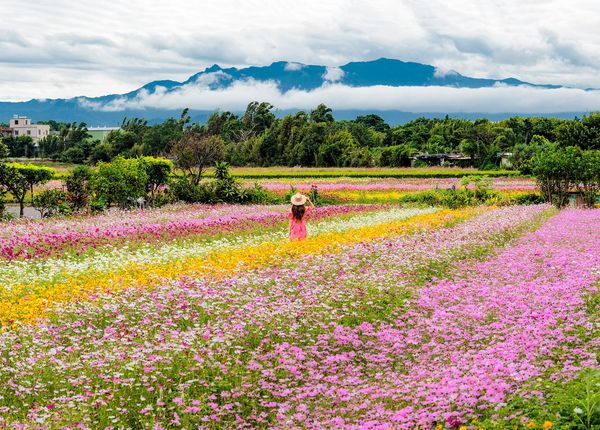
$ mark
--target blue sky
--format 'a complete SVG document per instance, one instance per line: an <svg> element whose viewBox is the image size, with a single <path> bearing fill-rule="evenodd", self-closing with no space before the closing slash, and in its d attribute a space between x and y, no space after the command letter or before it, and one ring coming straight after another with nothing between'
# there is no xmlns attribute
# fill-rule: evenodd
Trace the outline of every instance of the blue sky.
<svg viewBox="0 0 600 430"><path fill-rule="evenodd" d="M182 79L215 63L225 66L263 65L280 60L335 66L349 62L385 57L431 64L442 70L456 70L468 76L496 78L515 77L529 82L562 84L577 88L600 87L600 34L596 29L600 16L600 5L591 0L559 1L394 1L318 0L172 1L137 0L105 2L86 0L27 0L3 3L0 26L0 100L11 101L44 98L91 96L127 92L155 79ZM600 107L596 97L588 97L580 102L582 109ZM237 102L264 89L241 88ZM410 96L431 104L431 95L413 91ZM577 105L578 92L562 96ZM312 102L316 97L300 94L291 104L303 99ZM539 105L547 104L549 96L539 92ZM493 102L493 95L482 95L480 103ZM276 104L280 94L267 93ZM506 100L513 96L505 91L501 97ZM455 93L448 103L461 97ZM228 94L224 99L233 99L236 95Z"/></svg>

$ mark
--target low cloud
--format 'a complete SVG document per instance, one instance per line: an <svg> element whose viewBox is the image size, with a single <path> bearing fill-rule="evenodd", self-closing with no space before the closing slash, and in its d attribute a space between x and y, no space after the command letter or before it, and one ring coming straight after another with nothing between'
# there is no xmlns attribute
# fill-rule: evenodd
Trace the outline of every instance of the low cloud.
<svg viewBox="0 0 600 430"><path fill-rule="evenodd" d="M465 112L502 113L506 112L545 113L600 110L600 91L587 91L569 88L547 89L524 86L500 86L488 88L420 87L391 87L387 86L353 87L329 82L312 91L292 90L282 93L275 81L262 82L248 80L236 82L228 88L212 90L203 85L191 83L168 92L161 88L154 92L142 91L133 100L121 97L107 103L95 103L83 98L79 100L80 105L88 109L107 111L121 111L129 109L146 109L150 108L179 109L186 107L201 110L244 110L248 103L254 100L271 102L277 109L311 109L323 102L332 109L395 110L413 112L445 112L452 113Z"/></svg>
<svg viewBox="0 0 600 430"><path fill-rule="evenodd" d="M459 75L457 74L459 73L454 70L450 69L446 69L442 67L436 67L434 72L434 76L438 78L443 78L447 76L448 76Z"/></svg>
<svg viewBox="0 0 600 430"><path fill-rule="evenodd" d="M326 81L332 82L336 82L340 80L344 77L345 73L343 70L338 67L327 67L323 77Z"/></svg>
<svg viewBox="0 0 600 430"><path fill-rule="evenodd" d="M283 69L286 71L297 71L301 70L304 66L303 64L294 62L287 62Z"/></svg>

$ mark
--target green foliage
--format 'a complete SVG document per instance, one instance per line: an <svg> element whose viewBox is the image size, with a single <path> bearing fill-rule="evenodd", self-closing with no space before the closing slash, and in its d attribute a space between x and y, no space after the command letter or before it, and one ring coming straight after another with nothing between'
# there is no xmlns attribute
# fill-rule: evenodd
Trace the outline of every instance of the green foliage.
<svg viewBox="0 0 600 430"><path fill-rule="evenodd" d="M377 115L371 114L358 116L355 120L335 120L331 109L323 104L310 111L276 118L271 103L254 101L249 103L242 117L227 111L217 111L210 115L206 124L192 123L186 108L179 118L170 118L159 124L149 126L145 120L138 118L125 118L119 130L112 131L103 142L91 141L85 123L60 124L50 121L54 130L58 128L58 134L41 139L38 152L29 144L11 144L11 153L23 156L37 155L75 163L109 161L119 154L126 157L174 155L182 149L180 143L195 135L206 139L213 138L222 143L221 155L194 166L195 174L190 174L187 167L182 167L190 177L192 183L199 184L198 171L216 161L226 161L236 166L409 166L417 153L463 154L471 158L463 164L485 170L497 170L504 153L512 153L513 157L509 161L524 174L532 174L532 160L545 146L554 145L562 147L577 146L583 149L600 149L600 112L570 120L537 117L529 118L514 117L499 121L480 119L474 121L452 118L419 118L393 128Z"/></svg>
<svg viewBox="0 0 600 430"><path fill-rule="evenodd" d="M525 175L531 175L533 172L533 161L536 155L542 152L553 148L556 146L543 136L538 135L534 135L529 143L530 144L519 143L513 148L512 167L518 170Z"/></svg>
<svg viewBox="0 0 600 430"><path fill-rule="evenodd" d="M500 425L504 428L524 428L521 420L524 415L530 423L537 423L536 428L541 428L541 423L548 421L552 422L552 428L570 430L596 430L600 428L600 372L596 369L583 369L577 377L569 381L563 381L545 382L545 397L529 396L525 398L517 395L507 401L505 405L494 413L495 417L482 419L479 424L484 428L496 428Z"/></svg>
<svg viewBox="0 0 600 430"><path fill-rule="evenodd" d="M409 145L405 144L401 144L387 147L382 150L380 154L379 163L380 166L398 167L409 167L411 164L411 157L416 153L416 149Z"/></svg>
<svg viewBox="0 0 600 430"><path fill-rule="evenodd" d="M332 109L323 104L319 104L315 109L311 111L310 116L310 121L315 122L321 122L328 123L335 122L332 113Z"/></svg>
<svg viewBox="0 0 600 430"><path fill-rule="evenodd" d="M91 196L91 186L90 182L93 172L88 166L78 166L70 172L70 173L65 179L65 183L67 190L67 200L72 210L76 212L81 210L88 206Z"/></svg>
<svg viewBox="0 0 600 430"><path fill-rule="evenodd" d="M585 202L588 207L593 207L597 199L600 195L600 150L589 150L581 152L577 165L577 169L578 189L582 192Z"/></svg>
<svg viewBox="0 0 600 430"><path fill-rule="evenodd" d="M39 148L40 156L49 158L55 160L67 161L74 160L81 162L87 160L94 145L87 140L90 138L86 123L75 123L63 124L59 124L58 134L51 134L43 138L39 142Z"/></svg>
<svg viewBox="0 0 600 430"><path fill-rule="evenodd" d="M91 181L91 187L96 199L104 199L109 207L116 204L123 208L131 206L137 198L143 198L146 194L148 180L148 176L143 161L139 159L127 159L119 156L109 163L100 163L96 172Z"/></svg>
<svg viewBox="0 0 600 430"><path fill-rule="evenodd" d="M223 162L216 162L215 167L214 180L199 184L194 184L186 177L181 177L171 185L171 192L176 200L180 200L189 203L242 203L265 204L274 203L278 200L257 183L251 188L245 188L240 185L231 174L227 163Z"/></svg>
<svg viewBox="0 0 600 430"><path fill-rule="evenodd" d="M11 136L2 138L2 143L6 146L8 150L8 154L7 156L16 158L21 157L31 158L37 155L36 149L34 145L32 137L28 135L21 135L17 136Z"/></svg>
<svg viewBox="0 0 600 430"><path fill-rule="evenodd" d="M99 162L109 162L113 157L113 148L108 142L104 142L97 145L93 149L90 154L89 160L91 164L96 164Z"/></svg>
<svg viewBox="0 0 600 430"><path fill-rule="evenodd" d="M348 130L341 130L327 136L324 144L319 147L318 158L318 166L337 167L344 167L352 165L352 154L356 147L353 135Z"/></svg>
<svg viewBox="0 0 600 430"><path fill-rule="evenodd" d="M108 207L108 204L106 200L102 197L97 198L97 197L91 200L89 206L91 215L92 214L96 214L104 212Z"/></svg>
<svg viewBox="0 0 600 430"><path fill-rule="evenodd" d="M208 136L192 131L185 133L185 137L174 145L172 151L177 166L183 170L186 175L189 182L195 185L198 185L205 169L210 165L223 159L225 150L225 146L223 140L217 136Z"/></svg>
<svg viewBox="0 0 600 430"><path fill-rule="evenodd" d="M273 107L270 103L253 101L249 103L242 119L243 128L245 132L245 136L248 137L261 134L271 126L275 120L275 115L271 112Z"/></svg>
<svg viewBox="0 0 600 430"><path fill-rule="evenodd" d="M459 208L468 206L487 205L535 204L540 203L541 195L534 193L529 193L515 196L505 195L495 190L491 189L491 182L487 177L471 176L465 176L461 181L461 187L458 189L438 189L406 194L400 198L399 203L412 204L422 206L439 206L453 208Z"/></svg>
<svg viewBox="0 0 600 430"><path fill-rule="evenodd" d="M44 190L33 197L32 203L35 209L39 211L42 218L44 218L61 215L69 215L71 212L68 202L68 197L66 192L58 189L51 189L49 190Z"/></svg>
<svg viewBox="0 0 600 430"><path fill-rule="evenodd" d="M168 184L174 166L170 160L162 158L156 158L147 156L140 158L140 162L145 170L147 178L146 191L149 198L150 202L154 202L157 193L160 187Z"/></svg>
<svg viewBox="0 0 600 430"><path fill-rule="evenodd" d="M596 150L582 151L579 147L571 147L562 148L547 148L536 155L533 160L533 171L543 196L547 202L551 202L559 208L565 206L568 202L569 192L576 190L581 192L587 205L592 207L600 190L600 151Z"/></svg>
<svg viewBox="0 0 600 430"><path fill-rule="evenodd" d="M23 217L24 209L24 203L27 192L30 191L33 199L33 189L34 185L41 184L49 181L54 175L54 170L47 167L37 166L29 164L25 165L17 163L8 163L6 164L0 164L0 186L11 193L20 206L20 217Z"/></svg>
<svg viewBox="0 0 600 430"><path fill-rule="evenodd" d="M0 139L0 159L5 158L9 156L9 149L2 139Z"/></svg>

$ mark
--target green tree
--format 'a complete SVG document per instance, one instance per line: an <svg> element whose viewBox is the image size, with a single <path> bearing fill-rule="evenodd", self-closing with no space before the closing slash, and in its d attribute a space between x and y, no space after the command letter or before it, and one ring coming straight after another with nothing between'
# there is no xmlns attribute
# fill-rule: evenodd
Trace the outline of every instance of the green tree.
<svg viewBox="0 0 600 430"><path fill-rule="evenodd" d="M65 215L70 213L67 197L67 193L65 191L58 189L50 189L48 190L43 190L33 198L32 204L35 209L39 211L42 218L46 218L58 215Z"/></svg>
<svg viewBox="0 0 600 430"><path fill-rule="evenodd" d="M33 187L38 184L44 183L50 180L54 175L54 170L50 168L31 165L25 165L17 163L7 163L0 166L2 170L0 173L0 183L4 188L10 192L18 203L20 208L19 214L22 218L24 214L24 205L27 192L31 190L31 196L33 200Z"/></svg>
<svg viewBox="0 0 600 430"><path fill-rule="evenodd" d="M589 115L584 115L581 122L584 129L583 137L578 146L579 146L583 149L600 149L600 112L596 112Z"/></svg>
<svg viewBox="0 0 600 430"><path fill-rule="evenodd" d="M192 131L188 131L182 139L173 146L172 152L176 165L184 171L192 184L197 185L200 181L205 168L214 163L223 159L225 150L225 145L222 139L218 136L210 136L202 135Z"/></svg>
<svg viewBox="0 0 600 430"><path fill-rule="evenodd" d="M217 111L210 115L207 121L206 129L208 134L220 136L225 142L235 142L239 141L241 131L243 127L242 122L238 116L228 111L222 112Z"/></svg>
<svg viewBox="0 0 600 430"><path fill-rule="evenodd" d="M581 150L576 147L566 147L568 148L549 149L542 151L535 156L533 163L533 171L545 201L550 202L559 208L567 205L569 192L578 186L580 173L579 173Z"/></svg>
<svg viewBox="0 0 600 430"><path fill-rule="evenodd" d="M600 194L600 150L588 150L582 152L578 161L578 170L577 168L578 177L577 184L578 190L582 192L586 206L590 207L594 207L596 200Z"/></svg>
<svg viewBox="0 0 600 430"><path fill-rule="evenodd" d="M140 118L129 118L125 117L122 122L120 129L123 131L132 133L139 137L140 141L148 127L147 120Z"/></svg>
<svg viewBox="0 0 600 430"><path fill-rule="evenodd" d="M332 109L323 104L319 104L315 109L311 111L310 116L310 121L312 122L321 123L319 122L329 123L334 122L334 118L332 114Z"/></svg>
<svg viewBox="0 0 600 430"><path fill-rule="evenodd" d="M586 130L581 121L576 118L571 121L567 121L559 125L556 129L556 134L558 143L563 147L575 146L579 146L586 138Z"/></svg>
<svg viewBox="0 0 600 430"><path fill-rule="evenodd" d="M90 181L93 175L92 170L86 166L76 166L65 179L65 183L67 190L67 200L72 210L76 212L79 211L88 206L91 195L91 186Z"/></svg>
<svg viewBox="0 0 600 430"><path fill-rule="evenodd" d="M107 136L105 140L108 145L112 148L111 153L115 155L121 155L125 156L130 155L130 152L133 147L141 142L141 136L132 131L115 130L111 130Z"/></svg>
<svg viewBox="0 0 600 430"><path fill-rule="evenodd" d="M341 167L350 165L351 163L352 152L356 147L353 135L348 130L341 130L326 136L324 144L319 147L318 161L318 165L327 167L334 166Z"/></svg>
<svg viewBox="0 0 600 430"><path fill-rule="evenodd" d="M8 148L9 152L9 157L25 157L30 158L36 156L36 148L34 144L31 136L27 135L20 135L16 136L5 137L1 139Z"/></svg>
<svg viewBox="0 0 600 430"><path fill-rule="evenodd" d="M275 119L275 115L270 111L274 108L270 103L253 101L249 103L242 119L243 131L240 140L245 140L254 135L260 135L271 126Z"/></svg>
<svg viewBox="0 0 600 430"><path fill-rule="evenodd" d="M0 139L0 162L2 162L2 159L5 158L9 156L9 149L2 139Z"/></svg>
<svg viewBox="0 0 600 430"><path fill-rule="evenodd" d="M171 152L172 146L175 142L179 141L184 135L184 131L181 123L173 118L170 118L162 123L151 126L145 132L142 139L143 153L147 155L158 156L165 156Z"/></svg>
<svg viewBox="0 0 600 430"><path fill-rule="evenodd" d="M400 167L409 167L411 164L411 158L417 151L415 148L407 144L402 144L383 148L380 155L379 163L381 166Z"/></svg>
<svg viewBox="0 0 600 430"><path fill-rule="evenodd" d="M145 169L147 177L147 183L146 192L151 202L155 202L156 193L160 187L168 184L172 172L173 166L172 162L170 160L162 158L156 158L147 156L140 158L141 162Z"/></svg>
<svg viewBox="0 0 600 430"><path fill-rule="evenodd" d="M108 163L102 162L98 164L97 171L91 181L91 188L97 199L101 199L107 202L108 205L118 204L123 208L128 207L136 199L145 196L147 187L148 178L145 167L140 159L128 159L118 156Z"/></svg>
<svg viewBox="0 0 600 430"><path fill-rule="evenodd" d="M95 164L99 162L109 162L113 157L113 148L110 144L106 142L102 142L95 146L91 152L89 157L89 161L91 164Z"/></svg>
<svg viewBox="0 0 600 430"><path fill-rule="evenodd" d="M520 143L515 145L513 148L513 155L511 159L512 165L513 168L519 170L522 174L529 175L533 173L533 161L536 155L544 151L553 149L557 146L541 135L534 135L531 139L529 144Z"/></svg>
<svg viewBox="0 0 600 430"><path fill-rule="evenodd" d="M354 122L361 123L374 130L382 133L386 133L391 132L390 126L386 123L384 119L377 115L373 114L369 114L362 116L357 116Z"/></svg>
<svg viewBox="0 0 600 430"><path fill-rule="evenodd" d="M432 135L426 143L424 148L424 152L431 154L440 154L450 152L446 144L444 137L440 135Z"/></svg>

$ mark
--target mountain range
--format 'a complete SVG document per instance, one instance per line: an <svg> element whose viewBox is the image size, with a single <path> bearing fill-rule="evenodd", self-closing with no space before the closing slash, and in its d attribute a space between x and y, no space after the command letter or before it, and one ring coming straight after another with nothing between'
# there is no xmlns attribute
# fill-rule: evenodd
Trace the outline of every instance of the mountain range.
<svg viewBox="0 0 600 430"><path fill-rule="evenodd" d="M209 92L234 88L236 84L252 82L274 84L283 95L292 90L309 92L325 86L334 84L352 87L370 87L377 86L400 87L428 87L481 88L503 86L525 86L548 89L558 89L561 85L541 85L522 81L516 78L496 79L477 78L465 76L455 71L442 71L431 65L381 58L373 61L351 62L339 67L331 67L278 61L268 66L255 66L243 68L223 68L215 64L181 82L170 80L154 81L126 94L114 94L97 97L78 97L66 99L35 99L24 102L0 102L0 122L6 122L14 114L30 116L34 121L53 119L59 121L84 121L88 126L103 125L119 125L124 117L142 117L153 123L178 115L184 106L179 106L175 109L154 107L150 104L142 105L137 103L141 98L158 94L162 96L176 93L192 87L200 87ZM422 115L418 112L404 112L396 110L368 111L368 113L378 113L391 124L404 122ZM350 119L367 112L363 110L333 110L337 119ZM219 105L210 110L191 109L190 113L194 121L204 121ZM483 116L495 119L511 115L510 113L491 115L474 112L451 115L469 118ZM423 114L428 117L443 116L450 112L429 113ZM300 109L277 110L278 115L294 112ZM562 116L573 116L570 112Z"/></svg>

